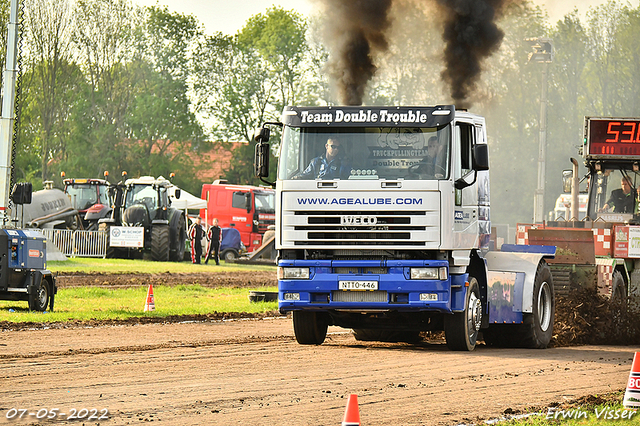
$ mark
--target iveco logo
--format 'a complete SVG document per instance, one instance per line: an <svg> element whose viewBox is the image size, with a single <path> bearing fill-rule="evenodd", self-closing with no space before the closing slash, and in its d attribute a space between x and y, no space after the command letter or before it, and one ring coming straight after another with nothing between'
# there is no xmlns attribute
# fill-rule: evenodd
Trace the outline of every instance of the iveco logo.
<svg viewBox="0 0 640 426"><path fill-rule="evenodd" d="M348 216L344 215L346 216L341 216L341 225L356 226L373 226L377 224L377 218L374 216Z"/></svg>

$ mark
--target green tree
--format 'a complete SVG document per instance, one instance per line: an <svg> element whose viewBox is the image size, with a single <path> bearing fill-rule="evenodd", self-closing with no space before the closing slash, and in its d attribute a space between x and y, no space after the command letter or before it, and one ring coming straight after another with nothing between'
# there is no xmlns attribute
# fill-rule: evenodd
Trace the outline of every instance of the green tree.
<svg viewBox="0 0 640 426"><path fill-rule="evenodd" d="M529 1L519 5L513 4L506 10L500 25L505 34L500 50L493 56L487 60L478 91L474 98L476 102L474 110L486 117L492 166L490 170L492 190L492 222L497 223L511 223L530 221L533 216L533 198L537 183L538 144L542 71L540 64L529 63L528 56L531 47L524 41L528 38L546 36L548 32L544 15L539 7L534 7Z"/></svg>
<svg viewBox="0 0 640 426"><path fill-rule="evenodd" d="M267 121L277 121L284 105L296 103L304 94L305 68L305 56L308 52L305 38L306 24L298 14L273 7L263 14L253 16L236 36L227 36L219 33L207 38L199 49L201 59L197 62L195 91L198 101L198 110L212 125L212 133L218 141L242 141L248 144L234 150L231 165L225 177L231 181L239 183L260 183L253 175L254 130ZM277 149L279 139L276 131L271 140ZM275 160L271 167L275 170Z"/></svg>
<svg viewBox="0 0 640 426"><path fill-rule="evenodd" d="M617 42L617 36L620 30L628 25L628 8L615 0L610 0L606 3L590 9L587 15L589 24L587 34L589 51L591 58L588 68L591 77L587 82L591 99L592 110L584 115L593 115L616 116L621 112L623 95L625 88L622 84L624 80L623 55L621 51L622 47Z"/></svg>
<svg viewBox="0 0 640 426"><path fill-rule="evenodd" d="M74 10L74 30L73 39L79 60L87 81L89 90L83 94L86 100L85 109L77 124L84 127L82 137L74 142L73 151L91 161L86 172L90 176L101 176L104 170L118 171L123 169L128 152L119 148L119 143L129 136L126 121L135 93L132 89L136 84L134 67L130 66L135 46L134 30L142 23L142 15L140 10L135 10L128 0L78 0Z"/></svg>
<svg viewBox="0 0 640 426"><path fill-rule="evenodd" d="M631 9L627 8L623 9L623 16L621 20L622 24L615 35L615 45L617 49L619 57L620 76L619 79L620 88L616 92L616 96L619 96L619 107L616 112L617 115L624 116L637 116L640 106L640 68L640 44L637 42L640 38L640 6L635 9Z"/></svg>
<svg viewBox="0 0 640 426"><path fill-rule="evenodd" d="M296 104L299 98L300 91L298 86L305 73L305 68L302 66L308 53L305 34L307 30L307 25L304 19L300 14L274 6L267 10L265 14L259 14L250 18L238 35L238 44L245 50L252 50L258 52L268 65L269 77L273 82L277 90L271 100L276 111L281 112L284 106Z"/></svg>
<svg viewBox="0 0 640 426"><path fill-rule="evenodd" d="M134 97L131 103L126 123L128 130L123 149L133 153L126 166L134 175L140 174L165 175L172 171L176 173L176 183L192 191L201 185L189 155L192 149L200 150L204 147L201 143L204 138L202 129L191 109L192 105L188 95L188 81L193 71L193 52L202 33L194 16L168 12L167 8L151 7L147 9L146 20L138 30L137 41L138 50L134 59L130 66L134 71ZM146 159L141 163L140 158Z"/></svg>
<svg viewBox="0 0 640 426"><path fill-rule="evenodd" d="M47 166L51 160L58 159L60 152L64 150L66 121L69 117L70 109L69 94L77 83L78 72L72 63L71 36L71 14L67 0L34 0L26 5L24 25L26 29L24 39L28 54L24 61L26 71L22 80L21 92L25 95L22 102L25 115L34 119L23 126L20 153L16 167L23 179L35 180L33 159L39 159L40 182L52 179ZM34 182L38 188L39 182Z"/></svg>
<svg viewBox="0 0 640 426"><path fill-rule="evenodd" d="M578 11L574 10L557 23L551 37L554 43L555 57L550 69L549 84L549 104L547 148L547 181L545 199L545 204L550 212L555 206L555 200L562 192L561 170L572 168L569 158L578 156L578 148L582 142L584 117L587 105L585 101L586 89L584 85L586 68L589 62L586 30L580 21Z"/></svg>

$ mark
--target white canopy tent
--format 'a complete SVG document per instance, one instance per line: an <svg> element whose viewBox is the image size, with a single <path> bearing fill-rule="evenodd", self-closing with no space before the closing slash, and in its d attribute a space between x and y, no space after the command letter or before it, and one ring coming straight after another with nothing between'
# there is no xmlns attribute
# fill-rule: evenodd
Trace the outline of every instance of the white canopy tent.
<svg viewBox="0 0 640 426"><path fill-rule="evenodd" d="M176 186L173 186L168 189L171 206L177 209L184 210L198 210L206 208L208 203L204 200L193 195L182 189L181 190L180 198L176 200L175 194Z"/></svg>

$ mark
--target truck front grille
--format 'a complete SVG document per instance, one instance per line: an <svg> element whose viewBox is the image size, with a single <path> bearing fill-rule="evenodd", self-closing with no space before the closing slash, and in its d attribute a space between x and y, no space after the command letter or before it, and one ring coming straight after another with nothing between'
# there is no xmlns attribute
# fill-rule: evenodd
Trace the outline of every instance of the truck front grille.
<svg viewBox="0 0 640 426"><path fill-rule="evenodd" d="M332 291L332 300L335 302L380 302L384 303L388 302L388 296L387 291Z"/></svg>
<svg viewBox="0 0 640 426"><path fill-rule="evenodd" d="M294 242L296 246L355 246L362 245L395 246L399 244L415 246L424 246L425 242L411 237L414 232L424 232L428 230L425 211L384 211L380 212L362 211L354 211L347 214L339 211L295 211L296 223L293 227L293 231L302 231L307 237Z"/></svg>

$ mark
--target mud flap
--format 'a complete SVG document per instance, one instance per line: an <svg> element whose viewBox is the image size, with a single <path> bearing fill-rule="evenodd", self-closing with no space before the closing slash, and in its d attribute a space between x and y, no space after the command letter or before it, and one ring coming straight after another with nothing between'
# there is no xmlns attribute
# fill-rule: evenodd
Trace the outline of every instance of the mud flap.
<svg viewBox="0 0 640 426"><path fill-rule="evenodd" d="M496 251L488 252L485 257L488 272L501 273L499 272L516 273L524 273L524 279L521 284L517 283L513 283L521 285L521 291L519 290L513 295L519 299L512 301L515 306L521 306L521 313L533 313L533 296L534 283L539 263L543 258L555 256L555 247L551 246L517 246L504 244L502 247L503 251L498 252ZM514 252L508 251L514 246Z"/></svg>

